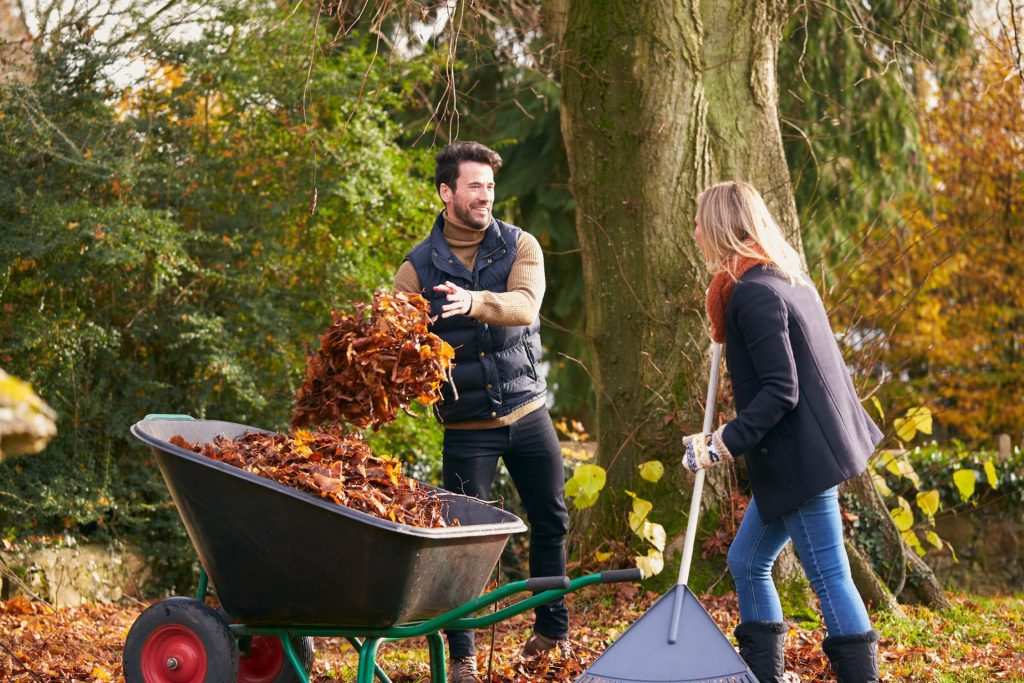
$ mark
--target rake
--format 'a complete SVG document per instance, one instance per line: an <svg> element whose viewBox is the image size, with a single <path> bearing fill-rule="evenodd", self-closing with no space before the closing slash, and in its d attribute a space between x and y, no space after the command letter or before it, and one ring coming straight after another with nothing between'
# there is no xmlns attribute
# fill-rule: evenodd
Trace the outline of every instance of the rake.
<svg viewBox="0 0 1024 683"><path fill-rule="evenodd" d="M756 678L692 592L687 586L700 508L700 500L705 477L704 469L696 473L684 545L683 555L677 584L664 595L617 640L577 679L576 683L758 683ZM703 432L711 431L717 394L722 346L716 343L712 345L711 372L705 408Z"/></svg>

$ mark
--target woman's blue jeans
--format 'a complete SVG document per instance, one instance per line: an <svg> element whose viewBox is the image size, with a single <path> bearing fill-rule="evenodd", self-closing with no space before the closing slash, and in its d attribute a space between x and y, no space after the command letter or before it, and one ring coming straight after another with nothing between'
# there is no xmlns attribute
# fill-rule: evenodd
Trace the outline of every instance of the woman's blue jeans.
<svg viewBox="0 0 1024 683"><path fill-rule="evenodd" d="M844 546L837 487L833 487L809 500L797 509L768 524L762 522L755 501L751 500L728 554L728 565L736 586L741 622L763 621L783 622L782 608L771 574L774 562L788 541L792 540L798 557L819 601L829 636L841 636L867 632L872 628L867 612L852 580L848 559Z"/></svg>

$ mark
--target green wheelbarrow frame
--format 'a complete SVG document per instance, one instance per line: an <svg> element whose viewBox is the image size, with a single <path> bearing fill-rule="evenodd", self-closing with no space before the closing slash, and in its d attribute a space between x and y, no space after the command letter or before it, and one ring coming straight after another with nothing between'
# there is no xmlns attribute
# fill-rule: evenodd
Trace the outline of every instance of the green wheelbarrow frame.
<svg viewBox="0 0 1024 683"><path fill-rule="evenodd" d="M474 629L487 627L577 590L600 583L638 581L643 577L639 569L623 569L585 575L571 580L567 577L544 577L517 581L504 585L441 615L426 621L386 628L371 628L294 625L285 624L252 626L243 624L230 624L231 631L239 639L256 636L277 636L282 646L287 660L302 683L309 683L309 677L291 641L291 637L344 637L359 654L356 683L373 683L374 676L382 683L391 683L390 679L376 661L378 649L382 643L422 637L428 640L431 683L445 683L447 676L445 649L441 631L447 629ZM531 591L532 596L483 616L472 617L473 613L516 594ZM209 583L205 570L201 569L196 598L202 602L206 597Z"/></svg>

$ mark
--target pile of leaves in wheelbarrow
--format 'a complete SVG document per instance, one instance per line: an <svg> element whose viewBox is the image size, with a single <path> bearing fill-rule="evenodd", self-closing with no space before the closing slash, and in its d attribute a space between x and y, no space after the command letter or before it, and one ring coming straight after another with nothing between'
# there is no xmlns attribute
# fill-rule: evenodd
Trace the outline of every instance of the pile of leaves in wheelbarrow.
<svg viewBox="0 0 1024 683"><path fill-rule="evenodd" d="M235 439L218 438L213 443L191 444L179 436L172 437L171 443L250 472L380 518L411 526L439 528L448 526L444 518L442 501L430 491L402 474L400 462L394 458L373 456L369 447L358 434L337 434L299 429L289 434L248 433Z"/></svg>
<svg viewBox="0 0 1024 683"><path fill-rule="evenodd" d="M380 518L416 527L444 527L443 504L433 492L402 475L400 462L392 458L374 456L360 434L343 430L343 421L360 428L380 429L414 401L429 405L440 399L440 386L451 378L453 348L429 331L430 304L419 294L392 293L382 289L375 293L371 304L356 303L353 313L332 312L333 323L321 336L319 349L308 356L304 383L298 391L290 434L247 434L235 439L219 439L209 444L191 444L178 435L170 443ZM320 430L300 428L319 425Z"/></svg>

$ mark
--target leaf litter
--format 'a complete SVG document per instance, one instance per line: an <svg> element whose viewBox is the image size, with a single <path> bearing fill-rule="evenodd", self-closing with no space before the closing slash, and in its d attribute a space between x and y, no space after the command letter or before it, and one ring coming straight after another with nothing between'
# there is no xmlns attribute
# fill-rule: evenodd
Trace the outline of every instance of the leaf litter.
<svg viewBox="0 0 1024 683"><path fill-rule="evenodd" d="M964 595L950 595L954 610L943 613L904 605L905 616L879 618L881 681L1023 681L1024 675L1024 614L1020 598L989 599L984 606ZM55 610L19 595L0 604L0 680L22 683L45 681L124 681L120 654L125 634L141 609L137 602L117 605L88 604ZM497 624L491 629L478 630L477 647L481 680L491 683L571 683L661 596L632 584L596 586L583 593L565 596L570 609L572 653L567 657L551 653L527 661L517 654L530 629L531 615L523 614ZM787 639L786 665L804 681L834 681L834 676L820 648L824 630L793 623ZM378 660L394 683L426 683L430 680L426 646L422 638L387 644ZM314 642L317 654L311 679L314 683L354 680L357 655L342 638L319 638ZM703 595L699 598L723 633L731 633L739 620L735 594Z"/></svg>

